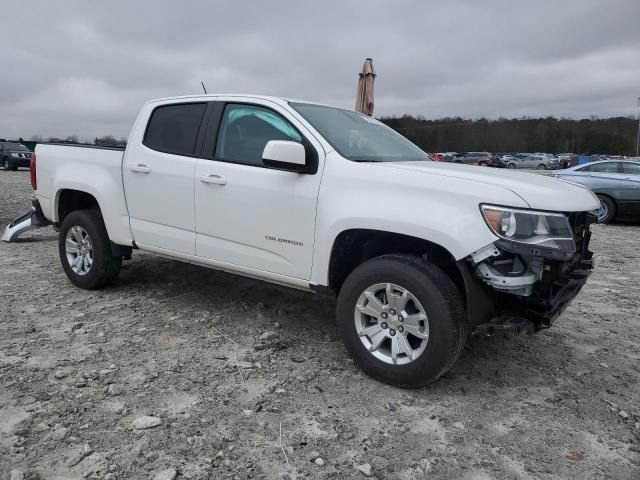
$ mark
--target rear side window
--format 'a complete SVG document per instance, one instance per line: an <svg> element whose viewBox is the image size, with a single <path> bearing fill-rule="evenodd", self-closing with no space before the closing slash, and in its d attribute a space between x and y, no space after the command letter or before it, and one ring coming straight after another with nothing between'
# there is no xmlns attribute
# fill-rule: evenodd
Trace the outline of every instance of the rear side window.
<svg viewBox="0 0 640 480"><path fill-rule="evenodd" d="M193 103L191 104L177 104L158 107L154 110L150 118L143 143L150 148L162 152L181 155L194 155L197 136L206 107L206 103Z"/></svg>
<svg viewBox="0 0 640 480"><path fill-rule="evenodd" d="M623 163L623 170L625 174L631 174L640 175L640 163Z"/></svg>
<svg viewBox="0 0 640 480"><path fill-rule="evenodd" d="M619 173L619 163L615 162L607 162L605 163L601 163L597 164L589 165L579 170L583 171L605 173Z"/></svg>

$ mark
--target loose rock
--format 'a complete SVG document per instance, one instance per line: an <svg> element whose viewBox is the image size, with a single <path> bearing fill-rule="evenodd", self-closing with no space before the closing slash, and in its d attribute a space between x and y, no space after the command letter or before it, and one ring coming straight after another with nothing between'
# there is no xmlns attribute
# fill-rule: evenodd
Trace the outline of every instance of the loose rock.
<svg viewBox="0 0 640 480"><path fill-rule="evenodd" d="M117 396L122 394L123 392L123 388L121 385L117 384L109 384L106 391L107 395L113 396Z"/></svg>
<svg viewBox="0 0 640 480"><path fill-rule="evenodd" d="M68 431L68 429L64 427L63 427L55 429L52 433L51 431L51 439L55 441L60 441L64 439L67 435Z"/></svg>
<svg viewBox="0 0 640 480"><path fill-rule="evenodd" d="M358 471L368 477L372 475L372 468L370 464L369 463L365 463L356 467Z"/></svg>
<svg viewBox="0 0 640 480"><path fill-rule="evenodd" d="M259 339L262 341L267 341L272 340L278 337L279 336L277 332L271 331L265 331L260 335Z"/></svg>
<svg viewBox="0 0 640 480"><path fill-rule="evenodd" d="M87 444L85 444L82 450L69 458L67 460L64 465L68 467L73 467L77 465L88 456L92 454L95 451Z"/></svg>
<svg viewBox="0 0 640 480"><path fill-rule="evenodd" d="M162 420L160 418L152 416L142 416L135 419L133 423L133 427L138 430L150 429L158 426L162 424Z"/></svg>
<svg viewBox="0 0 640 480"><path fill-rule="evenodd" d="M163 470L159 472L154 475L153 480L173 480L175 479L177 475L177 471L173 468L168 468L170 469Z"/></svg>

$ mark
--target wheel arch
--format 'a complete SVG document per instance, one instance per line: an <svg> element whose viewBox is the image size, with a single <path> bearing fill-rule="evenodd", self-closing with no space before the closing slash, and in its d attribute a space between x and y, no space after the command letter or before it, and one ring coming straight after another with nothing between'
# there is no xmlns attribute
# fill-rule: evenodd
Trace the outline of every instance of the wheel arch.
<svg viewBox="0 0 640 480"><path fill-rule="evenodd" d="M469 325L481 323L491 316L494 309L490 293L486 292L486 286L474 276L465 260L456 260L453 254L446 248L432 241L400 233L362 228L343 230L335 239L330 254L327 284L326 291L333 295L337 295L347 276L357 267L368 260L388 254L405 254L417 256L437 266L451 279L458 290L463 301Z"/></svg>
<svg viewBox="0 0 640 480"><path fill-rule="evenodd" d="M102 211L99 203L94 195L85 191L72 188L62 188L56 192L54 207L54 220L56 224L61 224L66 216L73 211L85 209L96 209L101 213Z"/></svg>
<svg viewBox="0 0 640 480"><path fill-rule="evenodd" d="M387 254L409 254L425 258L444 269L450 271L452 277L458 277L458 281L463 281L457 268L452 268L457 264L454 256L445 248L433 242L412 236L388 231L359 228L355 228L339 232L333 243L329 260L328 281L328 286L331 291L337 294L347 276L359 265L370 259Z"/></svg>
<svg viewBox="0 0 640 480"><path fill-rule="evenodd" d="M95 210L99 213L100 217L104 216L99 202L93 194L85 191L72 188L63 188L57 191L54 207L55 221L56 225L62 225L66 216L75 211L82 210ZM108 235L110 239L111 248L113 255L117 256L130 257L131 253L131 246L118 244L112 241L108 223L103 221Z"/></svg>

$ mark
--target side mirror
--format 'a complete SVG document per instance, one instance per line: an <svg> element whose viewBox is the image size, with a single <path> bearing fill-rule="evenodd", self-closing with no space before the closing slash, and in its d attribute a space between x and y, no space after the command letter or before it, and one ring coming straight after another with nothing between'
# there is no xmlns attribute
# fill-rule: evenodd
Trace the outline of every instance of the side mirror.
<svg viewBox="0 0 640 480"><path fill-rule="evenodd" d="M306 152L304 146L299 143L291 141L275 140L270 140L265 146L262 156L263 163L268 166L289 170L300 171L306 169Z"/></svg>

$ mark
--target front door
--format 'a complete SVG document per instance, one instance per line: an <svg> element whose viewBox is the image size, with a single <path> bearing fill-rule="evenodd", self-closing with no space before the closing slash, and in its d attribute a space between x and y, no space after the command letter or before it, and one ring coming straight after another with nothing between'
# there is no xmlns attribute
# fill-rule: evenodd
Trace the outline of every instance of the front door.
<svg viewBox="0 0 640 480"><path fill-rule="evenodd" d="M208 128L215 129L217 138L209 159L199 159L195 176L196 226L196 255L211 260L305 280L310 278L314 243L316 208L324 155L322 148L305 130L295 117L281 107L256 100L257 103L225 103L214 109L214 116ZM319 165L316 174L304 174L266 167L261 160L265 144L271 140L287 140L303 143L307 152Z"/></svg>
<svg viewBox="0 0 640 480"><path fill-rule="evenodd" d="M132 233L137 244L191 255L195 254L194 176L197 162L196 154L196 145L200 126L206 110L207 103L182 103L166 105L155 108L151 114L144 138L133 142L128 146L123 165L123 177Z"/></svg>

